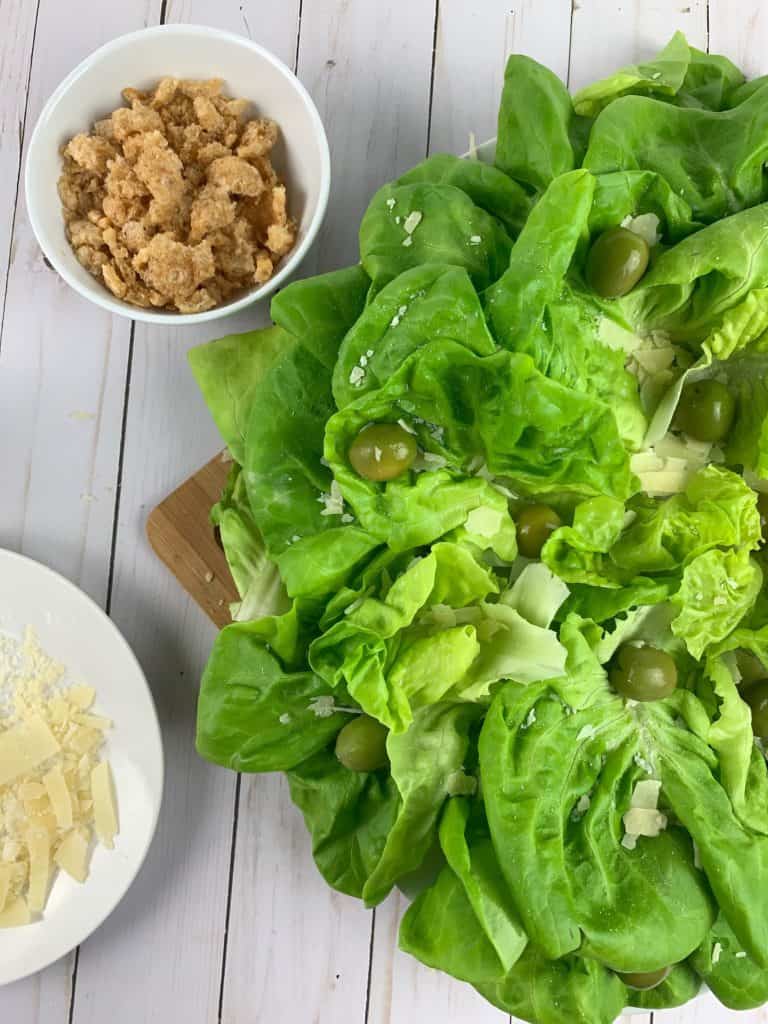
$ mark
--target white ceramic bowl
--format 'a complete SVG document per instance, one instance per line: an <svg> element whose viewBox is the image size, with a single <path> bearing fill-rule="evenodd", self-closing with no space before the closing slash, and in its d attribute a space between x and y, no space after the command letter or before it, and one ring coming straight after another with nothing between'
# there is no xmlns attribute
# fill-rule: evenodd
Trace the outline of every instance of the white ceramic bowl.
<svg viewBox="0 0 768 1024"><path fill-rule="evenodd" d="M170 25L151 28L119 37L92 53L61 83L45 105L32 136L28 151L25 176L26 197L31 225L44 254L67 283L86 298L113 313L146 322L172 324L194 323L223 317L271 294L299 265L320 228L326 210L330 184L330 160L326 135L318 111L303 85L283 63L260 46L243 37L202 26ZM253 101L256 112L277 121L283 138L275 151L275 163L288 188L289 210L298 223L297 243L268 282L219 307L195 315L143 309L121 301L79 264L66 238L57 184L61 169L60 147L122 104L122 87L150 88L163 76L203 79L222 77L227 94Z"/></svg>

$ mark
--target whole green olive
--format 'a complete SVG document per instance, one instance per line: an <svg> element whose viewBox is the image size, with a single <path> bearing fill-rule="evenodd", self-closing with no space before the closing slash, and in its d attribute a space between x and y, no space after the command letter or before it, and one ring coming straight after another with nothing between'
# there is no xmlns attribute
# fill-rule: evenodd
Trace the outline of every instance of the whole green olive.
<svg viewBox="0 0 768 1024"><path fill-rule="evenodd" d="M386 481L398 477L407 471L413 463L417 454L416 438L397 423L369 423L358 434L351 445L348 454L351 465L360 476L373 481Z"/></svg>
<svg viewBox="0 0 768 1024"><path fill-rule="evenodd" d="M553 509L543 504L531 504L523 507L517 517L516 524L518 547L520 554L527 558L534 559L539 558L542 548L553 532L561 526L561 519Z"/></svg>
<svg viewBox="0 0 768 1024"><path fill-rule="evenodd" d="M751 712L753 734L762 739L768 739L768 679L764 678L751 684L742 690L741 694L745 702L749 705Z"/></svg>
<svg viewBox="0 0 768 1024"><path fill-rule="evenodd" d="M624 973L620 972L619 976L626 986L633 989L643 991L655 988L665 981L671 972L672 968L668 966L651 972L628 972Z"/></svg>
<svg viewBox="0 0 768 1024"><path fill-rule="evenodd" d="M735 412L735 401L733 395L723 383L713 379L709 379L689 383L683 388L675 415L674 426L696 440L713 443L720 441L727 435L733 423Z"/></svg>
<svg viewBox="0 0 768 1024"><path fill-rule="evenodd" d="M768 493L762 492L758 495L757 502L757 508L760 518L760 522L763 541L768 541Z"/></svg>
<svg viewBox="0 0 768 1024"><path fill-rule="evenodd" d="M636 646L630 642L619 647L610 675L610 682L614 689L624 697L638 701L653 701L669 696L677 686L677 669L674 661L668 653L651 646Z"/></svg>
<svg viewBox="0 0 768 1024"><path fill-rule="evenodd" d="M343 727L337 736L335 748L336 757L348 769L358 772L370 772L384 767L388 762L386 747L386 741L388 734L386 727L376 720L366 715L359 715Z"/></svg>
<svg viewBox="0 0 768 1024"><path fill-rule="evenodd" d="M599 235L590 248L586 264L586 278L589 285L599 296L606 298L613 298L625 295L637 284L647 269L649 258L649 247L645 239L625 228L617 227L608 230Z"/></svg>

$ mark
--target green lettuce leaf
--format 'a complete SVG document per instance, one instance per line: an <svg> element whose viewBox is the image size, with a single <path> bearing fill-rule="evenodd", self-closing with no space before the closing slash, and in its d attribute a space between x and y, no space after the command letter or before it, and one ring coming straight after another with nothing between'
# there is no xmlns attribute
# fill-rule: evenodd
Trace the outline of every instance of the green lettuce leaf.
<svg viewBox="0 0 768 1024"><path fill-rule="evenodd" d="M411 725L405 732L398 734L390 733L387 744L392 776L401 798L401 804L395 821L389 833L380 859L365 884L363 896L368 905L375 905L385 898L398 878L418 868L436 838L438 818L448 796L451 775L461 770L469 747L469 730L479 713L473 705L434 704L417 712Z"/></svg>
<svg viewBox="0 0 768 1024"><path fill-rule="evenodd" d="M627 66L607 78L582 88L573 98L573 105L577 114L593 118L613 100L626 95L638 95L672 97L679 92L685 80L689 67L691 55L687 41L681 32L676 32L670 41L653 61Z"/></svg>
<svg viewBox="0 0 768 1024"><path fill-rule="evenodd" d="M692 559L684 568L681 585L672 601L678 613L672 624L673 633L684 640L692 657L700 658L709 645L722 640L733 631L751 609L762 587L763 575L757 563L749 557L748 549L741 548L735 551L712 549Z"/></svg>
<svg viewBox="0 0 768 1024"><path fill-rule="evenodd" d="M722 1004L734 1010L749 1010L763 1005L768 999L768 974L763 965L758 964L746 953L722 913L717 919L710 933L689 962Z"/></svg>
<svg viewBox="0 0 768 1024"><path fill-rule="evenodd" d="M425 264L403 272L378 293L344 338L333 374L333 393L337 406L341 409L361 395L378 388L391 377L413 351L433 340L446 339L464 346L482 356L491 354L497 349L485 320L478 296L465 270L440 264Z"/></svg>
<svg viewBox="0 0 768 1024"><path fill-rule="evenodd" d="M360 229L361 260L377 291L404 271L426 263L450 264L466 270L476 288L483 289L497 279L506 268L512 241L500 222L472 201L465 191L453 185L443 184L417 183L407 185L389 184L382 187L374 196L363 218Z"/></svg>
<svg viewBox="0 0 768 1024"><path fill-rule="evenodd" d="M197 750L205 759L237 771L270 771L291 769L326 746L344 725L346 717L343 713L333 713L326 717L318 716L311 705L319 697L331 697L332 691L318 676L306 671L286 671L271 649L277 640L274 619L250 623L236 623L226 627L217 637L202 679L197 716Z"/></svg>
<svg viewBox="0 0 768 1024"><path fill-rule="evenodd" d="M356 321L365 307L370 281L361 266L353 266L289 284L275 295L271 303L270 311L274 322L295 337L317 360L330 370L334 366L341 340L346 332Z"/></svg>
<svg viewBox="0 0 768 1024"><path fill-rule="evenodd" d="M498 135L495 160L498 167L512 178L538 191L545 190L552 180L576 167L580 161L576 119L568 91L558 77L542 65L524 55L512 55L507 62L498 120Z"/></svg>
<svg viewBox="0 0 768 1024"><path fill-rule="evenodd" d="M686 963L675 965L666 979L658 986L649 990L629 990L628 999L632 1006L639 1009L646 1009L651 1010L672 1008L681 1006L693 999L700 992L702 985L702 978Z"/></svg>
<svg viewBox="0 0 768 1024"><path fill-rule="evenodd" d="M342 766L333 752L324 750L307 759L287 774L292 799L302 812L312 839L313 857L320 873L329 885L341 892L361 898L366 884L381 859L387 840L401 807L401 800L393 778L382 772L366 773L350 771Z"/></svg>
<svg viewBox="0 0 768 1024"><path fill-rule="evenodd" d="M231 335L191 349L188 354L190 366L218 429L235 460L241 464L244 460L244 443L255 396L262 380L272 366L292 343L290 336L280 328L272 327L243 334Z"/></svg>
<svg viewBox="0 0 768 1024"><path fill-rule="evenodd" d="M500 220L511 236L518 234L524 224L532 206L532 200L529 194L507 174L495 167L477 160L467 159L448 154L435 154L413 168L397 180L400 185L423 183L454 186L466 193L474 204Z"/></svg>
<svg viewBox="0 0 768 1024"><path fill-rule="evenodd" d="M289 602L278 568L267 555L265 545L252 515L240 466L234 462L228 482L220 501L211 509L211 521L218 529L229 567L241 600L230 608L234 621L249 621L265 616L280 615L288 610Z"/></svg>
<svg viewBox="0 0 768 1024"><path fill-rule="evenodd" d="M583 166L597 174L623 170L652 170L662 175L690 206L695 219L710 223L762 202L768 197L768 189L762 169L768 155L766 136L768 111L761 90L735 108L722 111L678 107L649 97L628 95L614 101L601 112L593 125ZM670 139L676 140L672 146L664 143Z"/></svg>
<svg viewBox="0 0 768 1024"><path fill-rule="evenodd" d="M570 956L555 960L546 958L530 943L517 963L502 981L476 985L478 991L494 1005L506 1013L536 1024L613 1024L629 1000L627 990L617 975L594 959L577 956Z"/></svg>

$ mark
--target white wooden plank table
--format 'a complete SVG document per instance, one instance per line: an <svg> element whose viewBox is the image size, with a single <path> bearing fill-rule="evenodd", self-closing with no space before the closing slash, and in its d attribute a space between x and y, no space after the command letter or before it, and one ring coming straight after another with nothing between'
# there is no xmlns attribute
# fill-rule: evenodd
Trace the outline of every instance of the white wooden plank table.
<svg viewBox="0 0 768 1024"><path fill-rule="evenodd" d="M329 891L314 869L303 824L278 777L236 777L198 760L192 743L197 683L214 631L150 552L142 530L148 509L215 451L218 439L186 365L187 348L214 335L266 323L266 310L254 309L218 327L192 330L134 325L96 310L73 294L44 263L30 230L19 182L25 142L44 101L61 78L91 50L119 33L160 22L201 22L252 36L297 69L325 119L333 155L333 192L326 225L303 271L330 269L355 260L357 225L368 198L378 185L433 151L463 151L472 131L479 141L493 134L505 59L511 51L525 52L547 64L575 87L658 47L679 27L695 44L728 54L752 74L768 71L768 5L760 0L418 0L51 0L0 0L0 544L45 561L84 587L116 620L143 663L159 706L168 757L167 786L160 828L143 872L117 912L79 951L31 979L0 989L1 1024L303 1024L490 1024L508 1021L466 987L417 964L395 948L401 901L393 896L373 915L355 901ZM633 1018L639 1024L715 1024L768 1022L767 1011L736 1015L707 1000L689 1008Z"/></svg>

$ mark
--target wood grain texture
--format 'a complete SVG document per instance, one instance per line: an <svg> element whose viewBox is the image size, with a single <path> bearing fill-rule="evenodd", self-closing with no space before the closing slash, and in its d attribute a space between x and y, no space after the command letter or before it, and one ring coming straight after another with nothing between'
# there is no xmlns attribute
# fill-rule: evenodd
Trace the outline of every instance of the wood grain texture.
<svg viewBox="0 0 768 1024"><path fill-rule="evenodd" d="M107 599L129 330L128 321L116 322L84 303L45 266L29 227L22 189L18 192L0 350L0 474L2 485L0 509L0 544L40 559L75 581L103 605ZM57 84L87 53L116 34L142 26L148 14L143 0L127 0L107 16L103 5L89 0L72 0L67 5L41 0L27 100L11 91L25 81L22 73L2 80L7 99L20 113L26 109L23 136L26 141L44 102ZM69 956L42 973L0 991L0 1019L25 1024L67 1024L75 956ZM27 0L2 0L3 22L20 25L19 11L36 7ZM16 203L16 175L0 175L3 211ZM28 33L15 41L9 32L3 44L28 46Z"/></svg>
<svg viewBox="0 0 768 1024"><path fill-rule="evenodd" d="M229 606L238 596L226 559L209 518L211 507L219 500L230 466L218 455L185 481L151 511L146 524L147 537L155 553L174 575L183 589L217 627L222 628L231 622Z"/></svg>
<svg viewBox="0 0 768 1024"><path fill-rule="evenodd" d="M331 196L326 220L303 271L307 273L339 267L359 260L357 234L361 217L376 188L422 159L426 151L435 9L435 0L393 3L364 0L312 0L303 6L297 71L316 102L328 134L332 161Z"/></svg>

